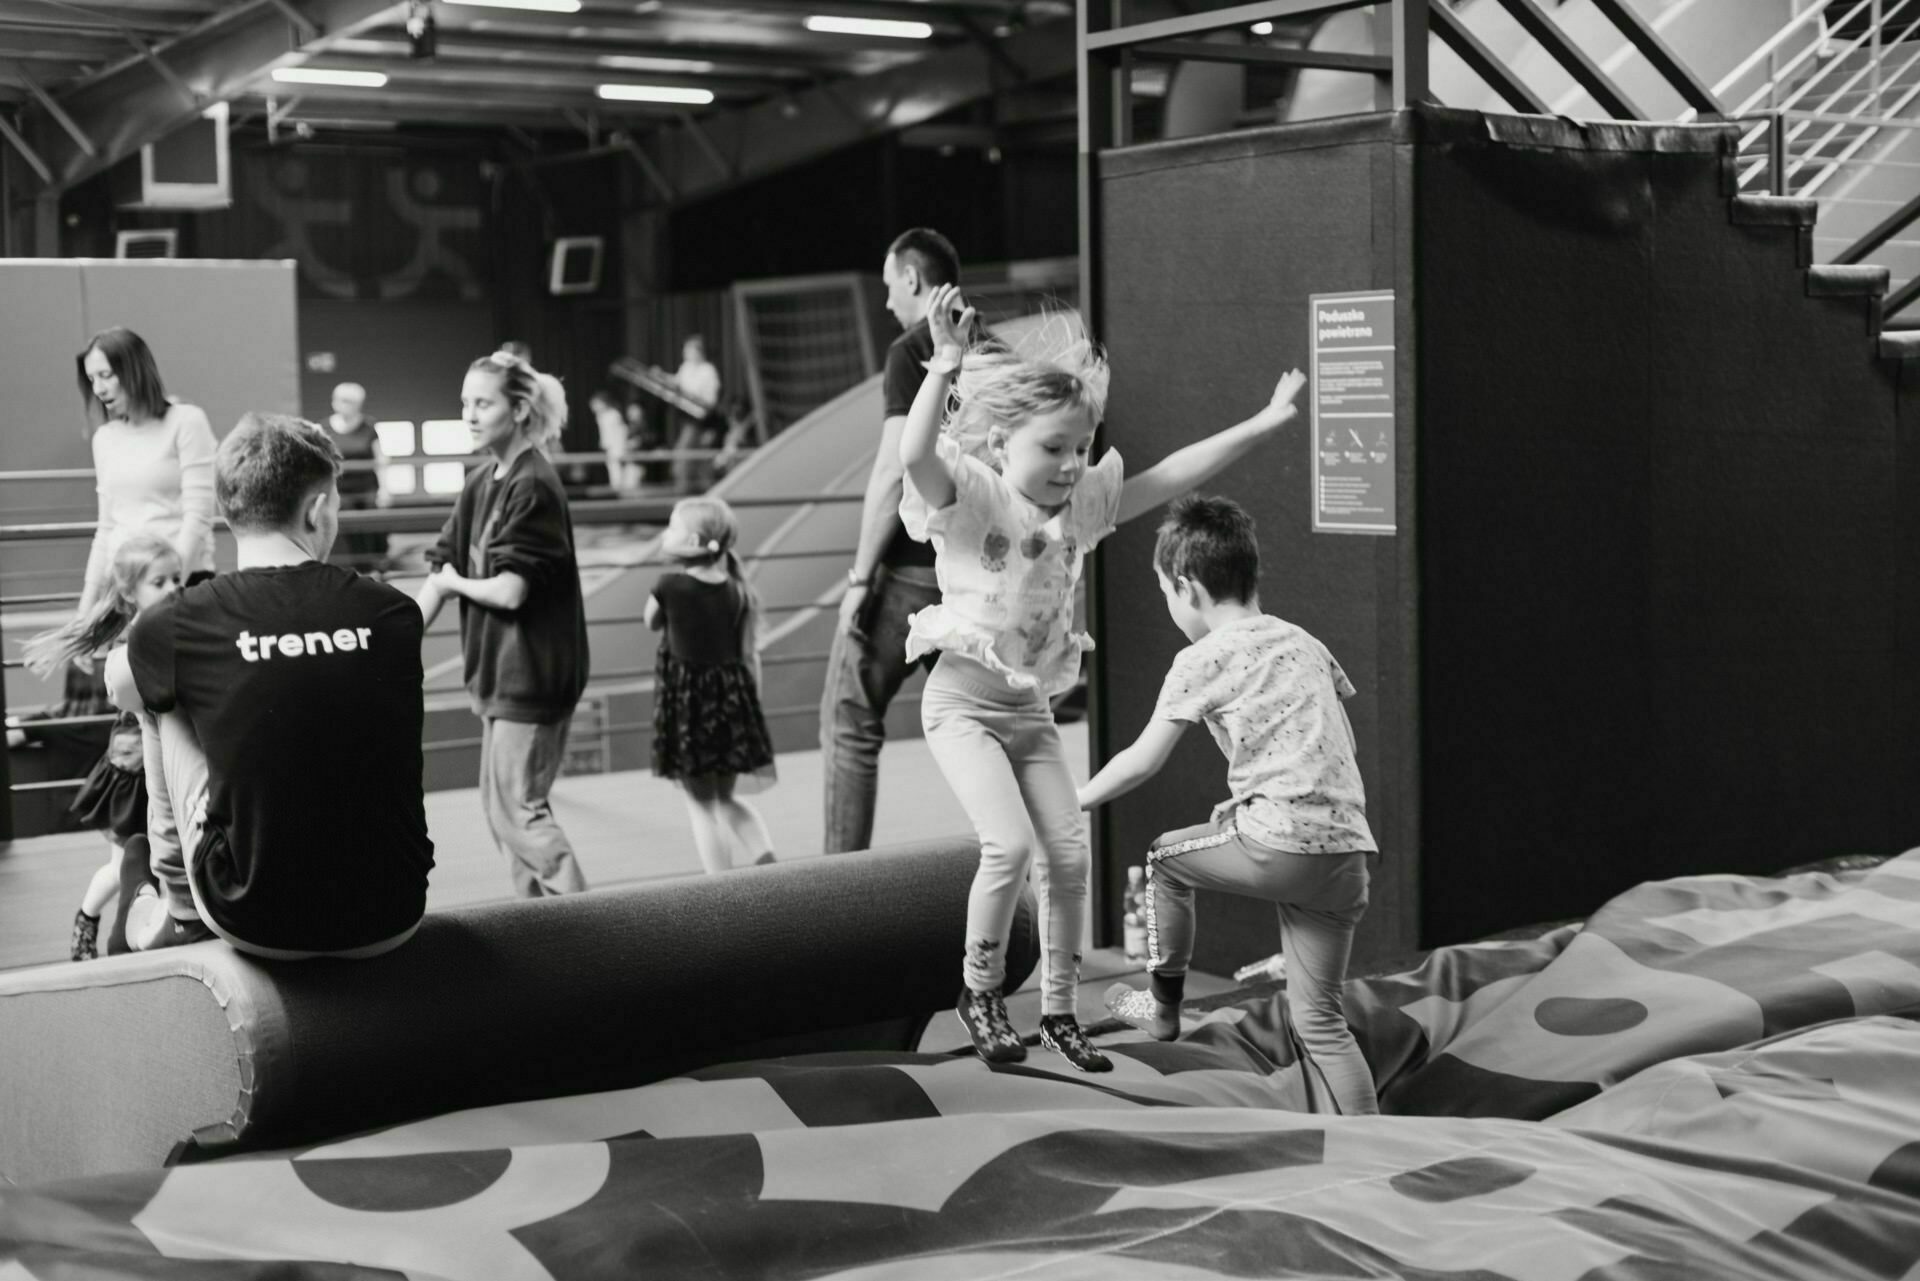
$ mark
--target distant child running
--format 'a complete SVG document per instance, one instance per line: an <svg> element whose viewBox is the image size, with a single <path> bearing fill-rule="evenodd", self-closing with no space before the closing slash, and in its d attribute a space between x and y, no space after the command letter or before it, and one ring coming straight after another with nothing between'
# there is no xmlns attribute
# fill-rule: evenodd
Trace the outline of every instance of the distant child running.
<svg viewBox="0 0 1920 1281"><path fill-rule="evenodd" d="M1114 756L1080 793L1082 806L1093 809L1141 784L1160 769L1191 722L1204 722L1227 759L1231 797L1215 808L1211 822L1162 834L1149 850L1146 897L1150 992L1117 985L1106 994L1109 1010L1162 1040L1174 1040L1194 933L1193 889L1204 888L1270 901L1277 907L1288 975L1287 1002L1302 1069L1318 1110L1365 1116L1378 1113L1373 1078L1343 1015L1342 989L1353 933L1368 903L1367 857L1377 849L1365 817L1364 792L1343 700L1356 691L1325 646L1299 627L1262 612L1258 594L1259 554L1252 517L1228 499L1192 497L1177 502L1157 533L1154 569L1170 615L1192 644L1174 658L1152 718L1135 743Z"/></svg>
<svg viewBox="0 0 1920 1281"><path fill-rule="evenodd" d="M141 722L133 713L123 712L114 723L106 752L89 773L69 810L77 821L106 833L110 857L92 875L74 920L69 957L76 962L98 956L98 932L102 914L121 886L123 860L130 857L144 870L147 858L147 798ZM67 662L87 660L122 638L140 612L174 594L182 584L182 562L171 542L155 533L139 532L127 536L112 555L106 587L88 610L61 627L31 639L23 649L28 668L44 676Z"/></svg>
<svg viewBox="0 0 1920 1281"><path fill-rule="evenodd" d="M558 379L538 372L522 357L502 350L471 364L461 392L463 414L476 446L493 457L470 473L453 513L427 558L435 568L417 598L429 627L448 596L459 596L466 687L482 726L480 791L488 825L518 894L529 898L582 891L587 887L572 848L551 809L550 793L564 759L571 718L587 681L590 654L570 510L560 481L545 452L566 425L566 400Z"/></svg>
<svg viewBox="0 0 1920 1281"><path fill-rule="evenodd" d="M740 775L769 775L775 761L759 695L758 601L734 552L739 528L730 506L716 497L684 499L674 507L661 549L685 569L665 574L656 584L644 610L647 626L662 633L656 666L653 771L681 785L703 867L710 873L732 868L734 852L755 865L774 862L772 841L760 814L734 794Z"/></svg>
<svg viewBox="0 0 1920 1281"><path fill-rule="evenodd" d="M1268 407L1235 427L1180 449L1138 477L1127 477L1115 451L1089 467L1092 440L1103 416L1109 374L1104 359L1083 340L1055 341L1053 354L985 347L964 351L961 336L973 332L973 314L950 284L936 288L927 312L935 351L900 438L906 482L900 514L910 536L933 543L942 602L911 617L906 657L942 652L923 694L922 719L928 746L975 827L983 852L969 900L960 1017L980 1055L990 1062L1018 1062L1027 1052L1009 1022L1000 992L1005 979L1004 950L1021 889L1037 853L1043 976L1041 1043L1084 1072L1107 1071L1112 1063L1091 1046L1077 1022L1075 1001L1090 864L1088 837L1048 699L1072 686L1088 638L1073 631L1073 595L1085 555L1117 526L1204 482L1290 420L1301 375L1283 376ZM1060 336L1064 321L1041 328L1041 343ZM941 432L942 412L952 394L957 406Z"/></svg>

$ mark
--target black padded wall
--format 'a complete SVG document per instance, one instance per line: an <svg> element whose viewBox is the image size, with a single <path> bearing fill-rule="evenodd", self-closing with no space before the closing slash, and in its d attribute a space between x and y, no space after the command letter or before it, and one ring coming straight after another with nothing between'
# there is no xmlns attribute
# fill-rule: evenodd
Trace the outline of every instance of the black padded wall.
<svg viewBox="0 0 1920 1281"><path fill-rule="evenodd" d="M1280 365L1306 361L1305 300L1310 293L1394 287L1399 335L1400 532L1390 539L1310 534L1307 441L1298 429L1213 487L1246 501L1262 523L1266 605L1326 639L1361 689L1351 705L1382 859L1361 955L1414 941L1430 946L1588 911L1642 879L1711 872L1762 872L1849 851L1888 853L1920 842L1920 593L1920 373L1879 355L1874 300L1809 295L1809 230L1786 211L1735 207L1724 127L1595 126L1425 110L1130 149L1100 157L1098 323L1115 361L1109 435L1135 468L1254 407ZM1111 540L1100 567L1097 753L1116 751L1138 732L1180 636L1163 617L1150 577L1151 520ZM1221 762L1197 734L1162 777L1113 809L1100 833L1110 889L1159 830L1200 820L1225 791ZM1204 898L1201 968L1219 970L1250 958L1273 931L1265 909Z"/></svg>
<svg viewBox="0 0 1920 1281"><path fill-rule="evenodd" d="M1308 295L1400 286L1400 512L1404 522L1411 512L1412 350L1406 241L1398 213L1411 196L1410 152L1395 121L1381 117L1140 148L1103 157L1100 194L1103 286L1100 334L1114 365L1106 437L1135 473L1192 440L1241 420L1267 402L1281 372L1309 361ZM1309 427L1304 392L1299 419L1206 488L1242 501L1260 523L1264 607L1312 631L1334 651L1360 692L1349 704L1369 796L1369 820L1387 855L1374 869L1373 903L1357 946L1362 956L1388 954L1414 945L1416 854L1411 750L1414 668L1407 650L1411 538L1311 534ZM1131 741L1149 717L1168 663L1185 641L1166 613L1151 570L1151 548L1160 512L1120 529L1103 548L1095 597L1099 718L1096 751L1102 758ZM1128 864L1142 863L1148 842L1164 830L1207 821L1212 804L1226 796L1224 761L1205 732L1195 729L1160 776L1109 808L1101 835L1106 883L1115 902ZM1202 894L1196 967L1220 973L1278 949L1272 908L1236 898Z"/></svg>
<svg viewBox="0 0 1920 1281"><path fill-rule="evenodd" d="M1493 122L1474 137L1434 137L1419 151L1417 233L1422 354L1421 611L1424 940L1438 944L1533 920L1579 915L1636 881L1691 872L1760 872L1851 850L1888 852L1917 835L1893 822L1892 798L1913 784L1894 769L1894 385L1898 365L1878 359L1868 299L1808 297L1799 227L1736 225L1725 184L1727 129L1618 129Z"/></svg>

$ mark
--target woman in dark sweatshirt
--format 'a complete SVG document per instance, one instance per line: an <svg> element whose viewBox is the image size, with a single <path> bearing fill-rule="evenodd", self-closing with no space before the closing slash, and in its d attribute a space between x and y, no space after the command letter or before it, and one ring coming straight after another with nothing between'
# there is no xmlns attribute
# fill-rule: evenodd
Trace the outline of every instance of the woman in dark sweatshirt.
<svg viewBox="0 0 1920 1281"><path fill-rule="evenodd" d="M586 684L589 661L586 625L570 515L563 488L544 452L566 423L566 404L559 382L514 354L499 352L472 363L462 386L463 415L477 448L493 456L469 475L457 506L428 558L434 569L417 599L429 626L449 595L459 597L466 686L483 727L479 783L489 828L520 894L531 898L586 889L570 843L554 817L548 797L564 756L572 712Z"/></svg>

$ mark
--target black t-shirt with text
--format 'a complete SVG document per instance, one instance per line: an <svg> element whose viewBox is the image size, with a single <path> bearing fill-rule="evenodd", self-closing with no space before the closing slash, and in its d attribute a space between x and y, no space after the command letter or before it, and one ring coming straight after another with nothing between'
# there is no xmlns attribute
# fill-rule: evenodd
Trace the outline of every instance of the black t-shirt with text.
<svg viewBox="0 0 1920 1281"><path fill-rule="evenodd" d="M154 713L181 710L193 726L210 766L206 825L198 850L187 853L200 906L224 932L248 943L291 950L340 951L391 939L420 920L433 853L422 798L422 618L415 603L399 591L336 566L309 563L220 574L143 613L130 633L128 657L141 700Z"/></svg>

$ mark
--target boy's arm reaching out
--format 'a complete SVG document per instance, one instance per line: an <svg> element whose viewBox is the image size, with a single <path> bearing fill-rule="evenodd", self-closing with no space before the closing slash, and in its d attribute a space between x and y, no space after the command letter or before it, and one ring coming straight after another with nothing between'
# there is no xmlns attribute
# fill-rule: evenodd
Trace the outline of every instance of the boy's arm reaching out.
<svg viewBox="0 0 1920 1281"><path fill-rule="evenodd" d="M1148 723L1134 743L1115 755L1078 793L1081 809L1092 809L1124 794L1151 778L1162 768L1187 728L1188 722L1166 719L1154 719Z"/></svg>
<svg viewBox="0 0 1920 1281"><path fill-rule="evenodd" d="M971 332L975 313L969 306L956 322L949 313L959 296L955 285L936 286L929 301L928 321L935 348L934 357L912 405L900 435L900 454L905 470L929 508L939 510L952 504L957 496L953 477L936 451L942 417L952 379L963 349L959 336Z"/></svg>
<svg viewBox="0 0 1920 1281"><path fill-rule="evenodd" d="M1232 427L1177 450L1141 474L1125 478L1115 523L1124 523L1194 489L1243 456L1252 447L1298 414L1293 402L1306 378L1297 368L1282 376L1268 405L1252 417Z"/></svg>

